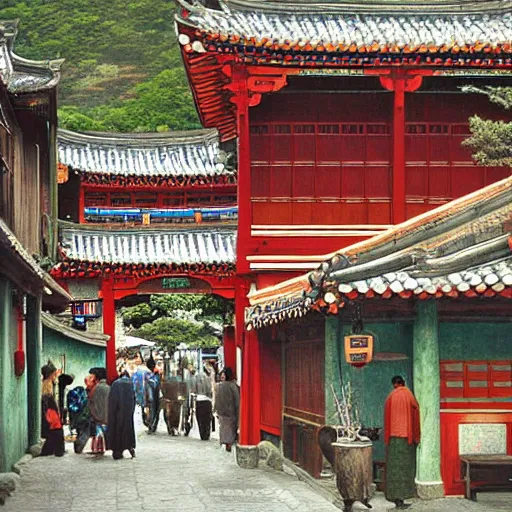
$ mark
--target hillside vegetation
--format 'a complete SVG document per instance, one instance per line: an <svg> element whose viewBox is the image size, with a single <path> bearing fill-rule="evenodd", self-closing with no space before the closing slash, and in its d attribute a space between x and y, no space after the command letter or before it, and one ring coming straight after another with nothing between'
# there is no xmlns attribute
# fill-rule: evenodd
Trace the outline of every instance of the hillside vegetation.
<svg viewBox="0 0 512 512"><path fill-rule="evenodd" d="M0 19L20 18L20 29L15 48L16 53L26 58L43 59L61 57L66 59L59 93L60 105L59 113L61 126L75 130L136 131L159 131L200 128L183 67L174 31L175 2L170 0L3 0L0 3Z"/></svg>

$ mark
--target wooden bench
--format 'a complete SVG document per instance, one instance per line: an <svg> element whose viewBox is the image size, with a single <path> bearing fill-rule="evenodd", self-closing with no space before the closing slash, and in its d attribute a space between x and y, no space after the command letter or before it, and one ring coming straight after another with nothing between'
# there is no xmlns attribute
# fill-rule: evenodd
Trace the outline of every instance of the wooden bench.
<svg viewBox="0 0 512 512"><path fill-rule="evenodd" d="M506 455L465 455L461 457L461 467L462 475L465 485L465 498L476 501L477 493L482 492L503 492L512 491L512 456Z"/></svg>

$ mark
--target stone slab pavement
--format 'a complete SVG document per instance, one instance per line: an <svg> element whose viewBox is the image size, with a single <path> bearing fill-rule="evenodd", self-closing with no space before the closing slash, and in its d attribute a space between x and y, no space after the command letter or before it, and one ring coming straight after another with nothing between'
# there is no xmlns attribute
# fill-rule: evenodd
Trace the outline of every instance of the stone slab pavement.
<svg viewBox="0 0 512 512"><path fill-rule="evenodd" d="M34 459L25 466L21 476L21 485L7 501L1 512L110 512L118 511L129 512L197 511L220 512L310 512L333 512L340 511L305 483L290 475L265 469L243 470L237 466L234 453L226 453L214 439L208 442L200 441L193 431L190 437L169 437L162 427L155 435L149 436L141 432L138 436L137 456L132 461L126 451L124 460L114 461L109 452L101 458L86 454L75 455L70 444L64 458L46 457Z"/></svg>
<svg viewBox="0 0 512 512"><path fill-rule="evenodd" d="M109 452L101 458L86 454L74 455L71 443L64 458L47 457L34 459L24 467L21 477L21 484L0 512L84 512L96 511L150 512L177 511L240 512L335 512L340 510L309 485L284 472L275 472L263 466L256 470L243 470L237 466L234 453L226 453L215 438L207 442L200 441L195 428L189 438L168 436L162 423L156 435L146 436L140 421L136 419L138 430L137 456L133 461L125 451L126 458L114 462ZM496 512L512 510L511 495L488 494L479 496L478 504L462 499L446 499L429 502L417 502L408 510L427 512ZM387 511L390 504L378 495L372 500L373 512ZM369 510L360 504L356 510Z"/></svg>

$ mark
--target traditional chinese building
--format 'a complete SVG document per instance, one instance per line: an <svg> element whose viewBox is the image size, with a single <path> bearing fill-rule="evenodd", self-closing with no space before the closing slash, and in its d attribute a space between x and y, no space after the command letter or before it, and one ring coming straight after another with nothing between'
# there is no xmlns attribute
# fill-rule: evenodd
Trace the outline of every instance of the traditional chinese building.
<svg viewBox="0 0 512 512"><path fill-rule="evenodd" d="M293 367L284 367L284 452L316 473L321 467L321 456L296 422L289 421L286 414L289 401L309 411L315 421L336 422L331 385L339 391L340 381L352 383L364 425L383 427L383 408L392 375L401 374L413 388L420 405L422 434L416 479L420 497L431 497L464 493L460 470L460 455L477 453L512 454L512 351L510 347L510 320L512 309L512 178L508 178L414 218L366 241L355 244L327 257L318 269L304 276L252 294L246 318L248 328L259 328L260 338L281 346L287 360L302 347L318 356L309 360L309 372L299 379ZM343 337L353 332L372 335L374 343L373 361L361 369L347 362ZM311 374L323 384L324 390L308 391ZM375 444L375 459L384 460L384 448L381 442ZM316 332L316 340L303 333ZM304 443L310 451L303 451Z"/></svg>
<svg viewBox="0 0 512 512"><path fill-rule="evenodd" d="M229 144L221 146L216 130L203 130L180 133L150 134L124 134L74 133L63 130L58 134L58 145L60 168L67 181L61 185L60 217L69 221L61 223L60 238L60 262L51 272L81 299L103 299L103 332L109 336L107 347L107 368L111 379L116 378L115 310L120 301L129 296L159 293L213 293L229 299L235 296L236 223L237 216L236 179ZM225 360L235 367L235 344L231 329L227 329L224 338Z"/></svg>
<svg viewBox="0 0 512 512"><path fill-rule="evenodd" d="M177 17L177 27L186 70L203 126L218 129L222 141L238 140L238 205L237 274L245 291L265 288L321 264L324 254L349 246L509 175L510 169L477 167L462 142L469 136L469 116L476 114L495 120L507 115L483 96L464 91L464 85L498 85L508 79L512 67L510 11L509 3L464 1L427 3L419 1L331 2L224 0L192 3L178 0L181 9ZM301 445L307 452L309 431L324 422L323 374L311 361L324 359L324 326L300 332L296 347L282 354L280 347L260 333L242 331L245 301L236 303L238 345L243 347L241 443L254 444L268 434L284 439L283 425L290 420L305 437ZM308 383L303 391L282 396L281 363L289 369L292 388L299 382Z"/></svg>
<svg viewBox="0 0 512 512"><path fill-rule="evenodd" d="M0 315L0 472L11 471L13 466L25 453L29 446L40 442L40 391L42 358L41 343L41 309L57 312L65 309L71 297L43 270L46 261L53 258L56 250L57 206L56 200L57 176L55 155L56 115L56 87L59 81L61 60L40 62L24 59L13 53L13 45L17 32L17 22L1 21L0 26Z"/></svg>

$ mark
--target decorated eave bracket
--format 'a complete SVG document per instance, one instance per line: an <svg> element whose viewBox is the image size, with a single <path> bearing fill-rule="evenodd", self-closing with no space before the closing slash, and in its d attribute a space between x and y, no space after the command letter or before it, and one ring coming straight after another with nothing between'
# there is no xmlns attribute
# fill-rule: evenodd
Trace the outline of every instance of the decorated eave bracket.
<svg viewBox="0 0 512 512"><path fill-rule="evenodd" d="M259 105L263 94L273 93L278 92L288 84L286 72L280 73L274 68L249 66L245 72L236 68L234 68L238 64L230 63L222 66L222 73L232 80L224 88L234 94L230 101L240 107L241 96L247 93L248 103L249 108ZM236 75L240 75L239 79Z"/></svg>

